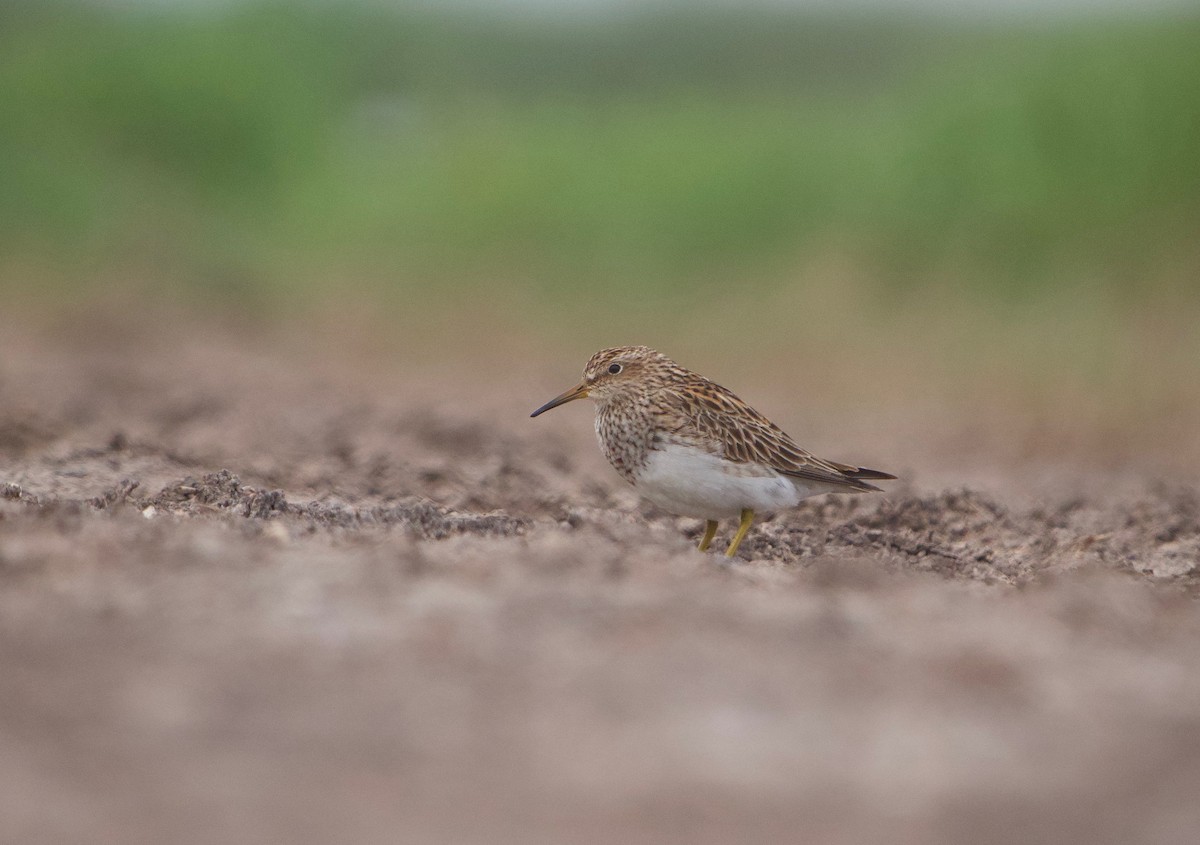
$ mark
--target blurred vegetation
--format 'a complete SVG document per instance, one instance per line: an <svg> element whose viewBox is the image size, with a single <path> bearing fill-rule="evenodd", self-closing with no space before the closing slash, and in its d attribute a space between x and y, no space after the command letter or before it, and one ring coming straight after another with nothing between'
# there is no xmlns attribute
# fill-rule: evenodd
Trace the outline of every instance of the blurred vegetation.
<svg viewBox="0 0 1200 845"><path fill-rule="evenodd" d="M0 3L0 285L52 278L77 287L134 266L185 290L270 296L375 285L378 291L461 286L500 277L566 297L595 281L672 293L744 279L777 279L820 257L841 256L887 292L950 281L1025 302L1086 283L1117 296L1195 285L1200 249L1200 16L1058 21L1037 26L858 15L662 7L620 14L541 18L356 4L262 3L137 7L40 0Z"/></svg>

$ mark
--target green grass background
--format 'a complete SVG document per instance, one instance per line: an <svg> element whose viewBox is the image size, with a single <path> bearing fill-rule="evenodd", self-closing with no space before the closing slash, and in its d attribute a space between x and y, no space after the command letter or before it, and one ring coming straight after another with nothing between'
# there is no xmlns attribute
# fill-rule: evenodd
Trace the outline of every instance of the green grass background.
<svg viewBox="0 0 1200 845"><path fill-rule="evenodd" d="M100 291L118 277L138 278L165 296L265 303L361 297L397 302L453 296L502 282L549 306L614 292L665 303L743 285L757 291L821 284L830 262L844 268L882 304L920 294L1069 310L1075 297L1200 303L1200 14L1064 17L1039 23L659 6L620 15L534 16L344 4L254 2L143 7L12 0L0 6L0 285L53 297Z"/></svg>

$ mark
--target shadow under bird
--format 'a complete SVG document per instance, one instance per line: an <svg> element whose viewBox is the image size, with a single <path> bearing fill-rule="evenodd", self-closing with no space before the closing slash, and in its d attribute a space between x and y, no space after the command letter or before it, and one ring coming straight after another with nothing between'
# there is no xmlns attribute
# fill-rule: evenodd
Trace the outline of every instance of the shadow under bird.
<svg viewBox="0 0 1200 845"><path fill-rule="evenodd" d="M599 443L609 462L643 497L671 513L706 520L706 528L698 549L707 551L721 519L738 519L739 525L725 555L733 557L757 514L781 511L817 494L881 491L868 481L894 479L893 474L817 458L796 444L783 430L722 386L686 368L645 345L601 349L586 364L581 382L531 413L531 418L578 398L591 398L596 404L595 425Z"/></svg>

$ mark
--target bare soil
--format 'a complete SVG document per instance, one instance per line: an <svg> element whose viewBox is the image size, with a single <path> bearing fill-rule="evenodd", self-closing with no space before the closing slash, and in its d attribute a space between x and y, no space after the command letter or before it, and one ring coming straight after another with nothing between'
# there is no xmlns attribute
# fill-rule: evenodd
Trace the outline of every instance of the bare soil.
<svg viewBox="0 0 1200 845"><path fill-rule="evenodd" d="M860 459L904 474L886 495L816 499L756 527L735 562L693 550L701 525L645 506L601 462L582 406L531 421L526 414L576 375L553 360L515 371L491 393L467 366L325 354L333 343L253 342L235 330L184 326L135 336L6 328L0 351L0 841L18 843L728 843L732 842L913 843L1193 843L1200 836L1200 492L1186 469L1163 483L1151 469L1031 454L1014 461L998 439L955 451L935 410L829 457ZM866 437L870 420L847 429Z"/></svg>

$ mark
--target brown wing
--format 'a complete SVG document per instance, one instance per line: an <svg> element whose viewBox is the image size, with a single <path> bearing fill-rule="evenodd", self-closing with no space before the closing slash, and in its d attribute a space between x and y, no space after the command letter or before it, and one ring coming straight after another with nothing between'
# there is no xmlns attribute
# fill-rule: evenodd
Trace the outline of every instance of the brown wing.
<svg viewBox="0 0 1200 845"><path fill-rule="evenodd" d="M798 445L780 428L724 387L696 375L683 389L670 391L678 414L675 424L678 432L720 444L721 452L726 459L741 463L758 463L799 479L843 486L849 490L874 491L879 489L861 479L867 478L884 479L895 478L890 474L818 458Z"/></svg>

